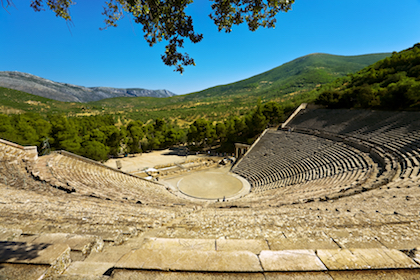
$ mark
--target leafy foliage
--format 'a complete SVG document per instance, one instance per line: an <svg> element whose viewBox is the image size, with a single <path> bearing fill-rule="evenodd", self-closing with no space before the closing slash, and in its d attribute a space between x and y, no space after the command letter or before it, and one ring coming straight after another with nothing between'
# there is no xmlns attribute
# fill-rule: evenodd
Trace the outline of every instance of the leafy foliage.
<svg viewBox="0 0 420 280"><path fill-rule="evenodd" d="M145 151L166 148L188 142L195 142L194 146L205 147L218 144L232 144L232 149L234 141L252 141L265 127L267 123L265 115L271 116L273 120L282 120L282 111L276 103L266 107L259 104L251 114L239 118L237 117L215 124L204 119L198 119L187 129L188 134L173 123L158 118L153 122L145 124L140 121L131 121L124 125L119 125L113 115L102 115L82 117L67 117L61 114L50 114L46 118L36 113L29 113L9 115L0 114L0 137L23 145L36 145L42 153L42 144L47 138L52 150L65 150L96 160L106 161L110 156L116 156L129 153L139 153ZM273 112L272 108L279 108Z"/></svg>
<svg viewBox="0 0 420 280"><path fill-rule="evenodd" d="M319 96L315 103L327 106L331 108L369 108L399 110L414 109L420 108L420 44L416 44L411 48L397 53L393 53L391 57L388 57L356 73L337 80L333 83L319 89L318 92Z"/></svg>

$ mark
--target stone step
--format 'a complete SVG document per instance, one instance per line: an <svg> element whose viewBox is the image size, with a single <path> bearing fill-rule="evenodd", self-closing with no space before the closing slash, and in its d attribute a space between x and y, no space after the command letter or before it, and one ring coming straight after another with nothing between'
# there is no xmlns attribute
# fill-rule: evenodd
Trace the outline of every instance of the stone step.
<svg viewBox="0 0 420 280"><path fill-rule="evenodd" d="M317 256L314 250L284 250L280 251L262 251L259 257L262 267L264 271L324 271L328 269L325 266Z"/></svg>
<svg viewBox="0 0 420 280"><path fill-rule="evenodd" d="M115 266L116 268L133 269L167 270L176 271L199 271L216 272L220 271L227 272L258 272L262 271L259 259L256 255L248 251L203 251L185 250L165 249L159 250L143 249L139 249L129 253L122 257Z"/></svg>
<svg viewBox="0 0 420 280"><path fill-rule="evenodd" d="M317 255L329 270L345 270L368 269L379 269L416 268L420 268L420 266L413 260L400 251L394 249L378 248L372 248L368 249L343 249L321 250L317 250Z"/></svg>
<svg viewBox="0 0 420 280"><path fill-rule="evenodd" d="M104 244L103 240L99 236L91 235L83 235L63 233L41 233L43 234L27 235L21 235L13 240L17 242L22 242L42 244L65 244L70 247L72 251L80 251L83 255L87 256L92 250L98 251L102 250Z"/></svg>
<svg viewBox="0 0 420 280"><path fill-rule="evenodd" d="M400 279L398 275L414 275L414 279L420 275L420 267L418 263L420 256L418 248L411 251L410 257L398 250L385 248L315 249L300 249L272 250L279 244L291 238L272 240L212 239L198 239L138 238L138 244L133 243L120 246L108 246L102 252L94 251L83 261L75 261L71 263L70 254L71 247L76 250L83 250L87 244L94 242L94 237L62 234L44 234L34 238L34 242L0 241L0 276L8 275L12 280L11 275L21 274L25 275L32 271L35 276L55 275L53 279L104 279L110 275L113 280L119 274L123 280L128 270L134 271L142 277L150 271L154 271L159 275L163 275L166 270L178 272L170 277L177 275L182 276L186 273L193 273L216 272L220 275L241 273L246 279L245 275L257 277L261 275L269 279L275 275L281 279L293 274L297 277L315 277L311 279L340 279L355 270L365 272L372 276L386 274L388 270L396 270L387 279ZM321 239L318 247L329 247L325 240ZM68 244L56 243L63 240L67 240ZM372 274L372 269L380 274Z"/></svg>
<svg viewBox="0 0 420 280"><path fill-rule="evenodd" d="M12 264L35 265L40 267L33 269L37 273L43 270L43 277L58 275L64 272L71 263L70 254L70 247L65 244L56 244L34 243L7 241L0 241L0 268L5 264ZM7 266L10 268L8 272L6 270L3 274L11 274L17 268L12 266ZM25 269L30 267L24 266Z"/></svg>

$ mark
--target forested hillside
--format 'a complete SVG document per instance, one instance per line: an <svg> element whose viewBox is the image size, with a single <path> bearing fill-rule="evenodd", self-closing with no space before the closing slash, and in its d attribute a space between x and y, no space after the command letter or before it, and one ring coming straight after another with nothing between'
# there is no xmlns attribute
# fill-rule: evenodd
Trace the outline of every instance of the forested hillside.
<svg viewBox="0 0 420 280"><path fill-rule="evenodd" d="M0 114L0 138L8 140L23 145L36 145L40 154L46 153L50 150L65 150L96 160L106 160L111 156L134 153L166 148L183 143L188 143L192 150L210 149L211 148L225 151L233 151L234 143L239 142L252 143L257 136L269 125L277 125L283 118L283 112L278 103L270 102L264 105L257 104L256 108L243 117L234 116L220 122L216 123L203 119L198 119L186 129L182 129L174 123L159 119L153 121L146 124L140 121L129 121L123 123L113 115L102 115L79 117L67 117L62 114L50 114L45 117L35 113L28 113L8 115Z"/></svg>
<svg viewBox="0 0 420 280"><path fill-rule="evenodd" d="M316 92L320 94L316 101L317 104L324 105L330 108L366 108L396 110L416 110L420 109L420 44L413 45L413 47L398 53L393 53L392 56L377 62L370 66L365 68L358 72L336 80L336 81L321 88Z"/></svg>
<svg viewBox="0 0 420 280"><path fill-rule="evenodd" d="M222 97L228 95L247 95L251 91L254 96L268 98L276 98L282 95L294 92L314 89L316 86L334 81L338 77L344 76L357 71L382 59L391 55L390 53L385 53L354 56L342 56L327 54L317 53L301 57L268 71L250 78L230 84L210 88L203 91L191 94L186 96L187 99L199 99L205 97Z"/></svg>

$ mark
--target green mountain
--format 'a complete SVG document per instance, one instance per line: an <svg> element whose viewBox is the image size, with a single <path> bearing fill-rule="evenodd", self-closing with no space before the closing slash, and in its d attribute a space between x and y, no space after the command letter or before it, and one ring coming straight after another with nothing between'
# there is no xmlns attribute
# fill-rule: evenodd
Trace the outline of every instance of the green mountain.
<svg viewBox="0 0 420 280"><path fill-rule="evenodd" d="M146 122L151 119L161 118L178 120L181 125L188 124L201 117L214 121L222 120L231 115L240 115L245 114L255 107L257 100L261 99L263 103L270 101L281 102L286 112L301 102L313 101L318 96L311 92L321 85L331 82L338 78L357 71L379 60L392 55L388 53L356 56L341 56L325 54L312 54L299 58L263 73L231 84L218 86L201 91L185 95L163 98L141 97L122 97L110 98L82 104L47 101L34 96L15 91L16 96L11 104L4 92L0 90L0 104L9 110L14 108L25 111L38 111L46 113L50 110L56 112L62 112L69 115L77 115L102 114L106 113L118 115L125 119L139 120Z"/></svg>
<svg viewBox="0 0 420 280"><path fill-rule="evenodd" d="M64 113L68 115L73 113L82 112L83 105L76 103L63 102L54 100L39 96L16 90L8 88L0 87L0 113L9 114L14 114L28 112L34 112L44 114L59 112L60 113Z"/></svg>
<svg viewBox="0 0 420 280"><path fill-rule="evenodd" d="M420 109L420 42L411 48L396 53L363 69L358 72L336 80L334 83L326 85L317 90L318 97L316 103L332 108L368 108L394 110L416 110Z"/></svg>
<svg viewBox="0 0 420 280"><path fill-rule="evenodd" d="M318 53L301 57L268 71L241 81L230 84L215 87L191 94L186 98L200 99L198 98L231 95L247 95L251 94L266 97L277 97L281 95L298 91L314 89L317 85L328 83L333 81L337 78L357 71L382 59L391 55L390 53L371 54L356 56L343 56Z"/></svg>

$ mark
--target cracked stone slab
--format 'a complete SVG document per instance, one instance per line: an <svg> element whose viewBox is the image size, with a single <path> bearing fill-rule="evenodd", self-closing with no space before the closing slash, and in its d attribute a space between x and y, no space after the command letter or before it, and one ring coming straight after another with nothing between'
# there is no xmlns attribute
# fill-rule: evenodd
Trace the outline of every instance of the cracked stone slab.
<svg viewBox="0 0 420 280"><path fill-rule="evenodd" d="M23 234L21 235L16 237L13 241L20 242L32 243L39 235L38 234L34 235L31 235Z"/></svg>
<svg viewBox="0 0 420 280"><path fill-rule="evenodd" d="M391 248L401 250L410 250L414 248L420 244L420 238L417 236L409 236L403 237L399 236L394 238L390 237L378 236L378 240L388 248Z"/></svg>
<svg viewBox="0 0 420 280"><path fill-rule="evenodd" d="M328 250L322 249L324 250L317 250L317 254L320 259L325 265L329 270L343 270L364 269L368 269L369 265L366 261L356 256L348 249L326 249Z"/></svg>
<svg viewBox="0 0 420 280"><path fill-rule="evenodd" d="M90 251L90 248L98 241L99 237L91 235L79 235L75 234L57 233L51 233L49 234L42 234L32 241L38 243L46 243L53 244L60 243L67 244L72 250L77 251Z"/></svg>
<svg viewBox="0 0 420 280"><path fill-rule="evenodd" d="M367 269L381 269L404 268L420 268L417 264L403 253L395 249L377 248L373 248L369 249L351 249L329 250L317 250L317 254L323 263L331 270L344 270Z"/></svg>
<svg viewBox="0 0 420 280"><path fill-rule="evenodd" d="M131 252L122 257L115 266L116 268L137 269L169 270L182 271L209 271L240 272L261 272L262 270L258 257L250 252L246 251L237 251L233 252L225 251L206 251L176 250L170 249L160 250L140 249Z"/></svg>
<svg viewBox="0 0 420 280"><path fill-rule="evenodd" d="M91 252L88 257L84 260L84 262L97 263L116 263L125 255L131 251L132 251L132 249L125 247L116 246L114 247L105 247L103 251L101 252Z"/></svg>
<svg viewBox="0 0 420 280"><path fill-rule="evenodd" d="M368 270L346 271L330 271L329 273L333 278L335 280L369 280L373 279L390 280L416 280L420 279L420 271L416 270L413 270Z"/></svg>
<svg viewBox="0 0 420 280"><path fill-rule="evenodd" d="M349 249L355 256L363 259L369 264L370 268L377 269L400 268L420 268L420 266L417 264L410 258L403 253L395 249L382 249L377 248L373 249Z"/></svg>
<svg viewBox="0 0 420 280"><path fill-rule="evenodd" d="M82 275L99 276L103 275L108 270L113 267L114 263L95 263L83 262L77 261L79 262L72 262L71 264L63 274L64 275Z"/></svg>
<svg viewBox="0 0 420 280"><path fill-rule="evenodd" d="M41 265L19 264L12 264L2 263L0 266L0 279L41 279L48 269L50 265Z"/></svg>
<svg viewBox="0 0 420 280"><path fill-rule="evenodd" d="M319 271L328 270L325 266L321 261L316 255L314 250L285 250L281 251L262 251L259 257L264 271Z"/></svg>
<svg viewBox="0 0 420 280"><path fill-rule="evenodd" d="M7 263L15 263L38 264L45 264L52 265L56 263L56 261L68 255L69 258L70 254L70 247L65 244L52 244L34 243L16 242L12 242L0 241L0 262Z"/></svg>
<svg viewBox="0 0 420 280"><path fill-rule="evenodd" d="M327 273L329 272L266 272L265 274L264 272L265 280L333 280L333 278Z"/></svg>
<svg viewBox="0 0 420 280"><path fill-rule="evenodd" d="M340 247L330 238L318 238L314 239L304 238L286 238L282 239L268 239L267 241L271 250L290 250L309 249L313 250L320 249L337 249Z"/></svg>
<svg viewBox="0 0 420 280"><path fill-rule="evenodd" d="M198 279L203 280L264 280L266 279L263 273L232 273L214 272L210 273L202 272L177 272L155 271L135 270L115 269L112 274L111 279L128 280L136 279L137 280L148 280L152 279L157 280L194 280Z"/></svg>
<svg viewBox="0 0 420 280"><path fill-rule="evenodd" d="M215 250L215 239L182 239L174 238L176 239L166 238L147 238L142 245L141 248L155 250L169 249L188 250L211 251Z"/></svg>
<svg viewBox="0 0 420 280"><path fill-rule="evenodd" d="M364 249L373 248L386 248L382 244L375 239L373 238L368 240L364 239L348 238L334 238L334 239L341 247L342 248L348 248L346 249L355 248L360 248Z"/></svg>
<svg viewBox="0 0 420 280"><path fill-rule="evenodd" d="M216 247L217 251L249 251L255 254L260 254L261 251L265 250L269 250L269 248L266 241L264 240L235 239L217 239L216 242Z"/></svg>

